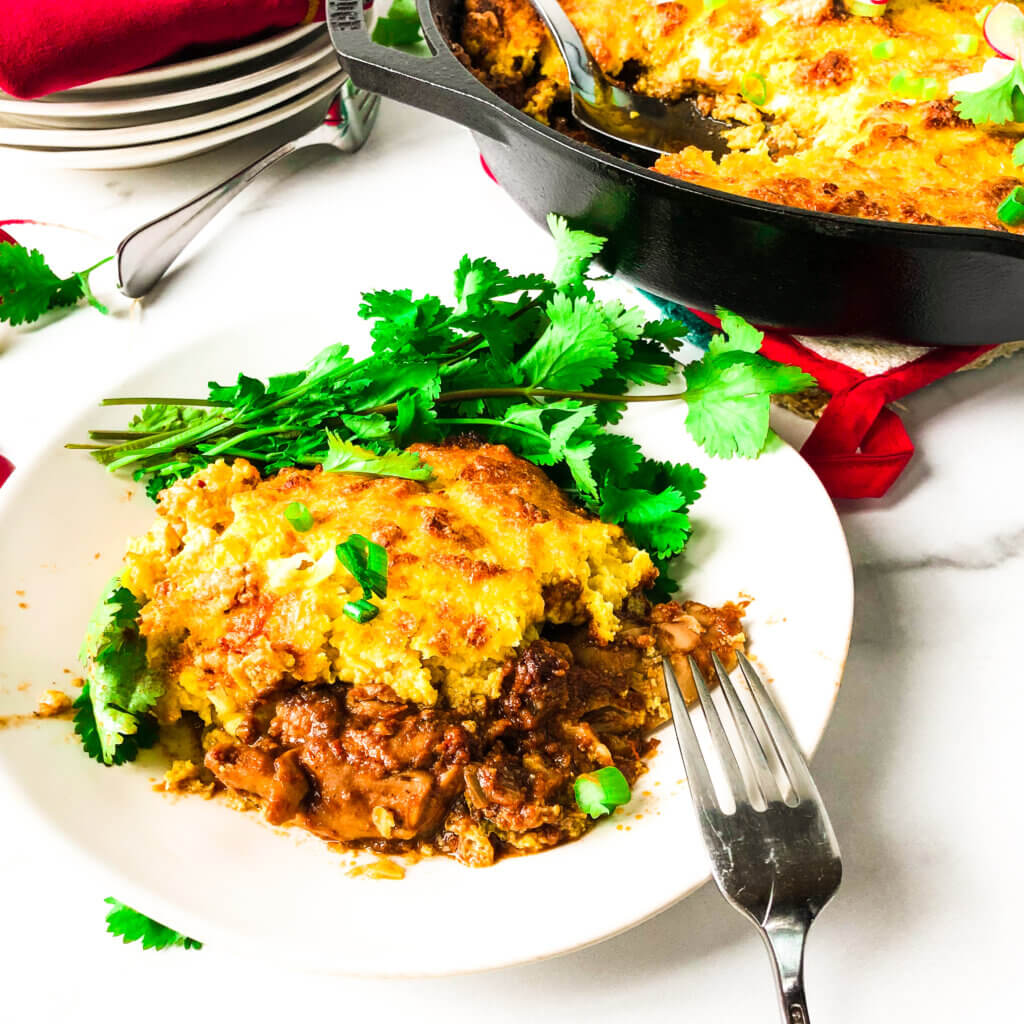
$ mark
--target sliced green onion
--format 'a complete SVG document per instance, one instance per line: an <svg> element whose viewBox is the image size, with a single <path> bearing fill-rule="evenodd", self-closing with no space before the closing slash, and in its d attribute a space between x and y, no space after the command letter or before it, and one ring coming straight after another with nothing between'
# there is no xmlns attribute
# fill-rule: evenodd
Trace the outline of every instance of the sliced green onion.
<svg viewBox="0 0 1024 1024"><path fill-rule="evenodd" d="M975 18L976 24L983 25L988 16L988 15L992 8L991 4L984 6L981 10L976 13Z"/></svg>
<svg viewBox="0 0 1024 1024"><path fill-rule="evenodd" d="M859 2L856 0L847 4L851 14L863 17L878 17L884 14L887 8L887 4L866 2Z"/></svg>
<svg viewBox="0 0 1024 1024"><path fill-rule="evenodd" d="M905 96L911 98L930 100L937 95L939 88L939 83L937 79L929 77L908 77L900 71L890 79L890 90L898 95Z"/></svg>
<svg viewBox="0 0 1024 1024"><path fill-rule="evenodd" d="M877 60L889 59L893 57L895 53L895 42L890 39L874 44L871 49L871 56Z"/></svg>
<svg viewBox="0 0 1024 1024"><path fill-rule="evenodd" d="M997 209L997 216L1004 223L1010 226L1017 226L1024 222L1024 187L1016 186L1006 197Z"/></svg>
<svg viewBox="0 0 1024 1024"><path fill-rule="evenodd" d="M978 53L979 45L980 41L978 35L968 34L957 34L953 36L954 42L954 48L957 52L965 55L972 56Z"/></svg>
<svg viewBox="0 0 1024 1024"><path fill-rule="evenodd" d="M348 602L343 607L343 613L350 618L361 624L369 621L376 617L379 613L380 609L368 600L364 599Z"/></svg>
<svg viewBox="0 0 1024 1024"><path fill-rule="evenodd" d="M1014 148L1013 155L1014 163L1019 166L1024 166L1024 139L1021 139Z"/></svg>
<svg viewBox="0 0 1024 1024"><path fill-rule="evenodd" d="M756 106L762 106L768 100L768 88L766 80L762 74L755 72L748 72L741 78L740 95L746 100Z"/></svg>
<svg viewBox="0 0 1024 1024"><path fill-rule="evenodd" d="M611 813L614 808L628 803L631 795L629 783L621 771L615 766L606 766L596 771L582 774L575 780L574 791L577 804L584 813L593 818L597 818Z"/></svg>
<svg viewBox="0 0 1024 1024"><path fill-rule="evenodd" d="M305 532L311 529L315 523L313 517L307 506L300 502L292 502L285 508L284 515L286 519L295 531L300 532Z"/></svg>
<svg viewBox="0 0 1024 1024"><path fill-rule="evenodd" d="M352 534L346 541L336 546L336 556L364 590L364 596L367 600L374 594L380 597L387 596L387 553L385 548L358 534Z"/></svg>
<svg viewBox="0 0 1024 1024"><path fill-rule="evenodd" d="M710 13L725 5L729 0L703 0L703 9L705 13Z"/></svg>

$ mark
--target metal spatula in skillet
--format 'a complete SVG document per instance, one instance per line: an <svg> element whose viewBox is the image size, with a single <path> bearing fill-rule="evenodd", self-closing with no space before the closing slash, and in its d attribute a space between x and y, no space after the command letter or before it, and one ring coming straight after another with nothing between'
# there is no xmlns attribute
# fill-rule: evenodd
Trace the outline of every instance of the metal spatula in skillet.
<svg viewBox="0 0 1024 1024"><path fill-rule="evenodd" d="M589 52L575 27L557 0L529 0L545 23L560 51L568 69L573 115L584 127L616 141L655 154L678 152L691 145L708 150L717 160L729 150L722 131L730 125L700 113L693 99L685 98L669 105L654 98L625 90L609 80Z"/></svg>

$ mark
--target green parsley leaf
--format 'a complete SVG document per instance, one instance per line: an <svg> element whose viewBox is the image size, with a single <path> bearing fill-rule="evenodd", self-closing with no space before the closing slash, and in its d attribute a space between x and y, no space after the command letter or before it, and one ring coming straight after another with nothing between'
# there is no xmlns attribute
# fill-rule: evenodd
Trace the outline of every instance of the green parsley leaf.
<svg viewBox="0 0 1024 1024"><path fill-rule="evenodd" d="M629 783L621 770L614 766L606 766L592 772L582 774L574 781L574 792L576 803L583 812L590 817L595 818L610 814L612 810L629 802L631 795Z"/></svg>
<svg viewBox="0 0 1024 1024"><path fill-rule="evenodd" d="M358 473L377 476L390 476L416 480L431 479L432 471L414 452L392 451L380 455L342 439L332 432L327 431L328 452L321 466L327 472L337 472Z"/></svg>
<svg viewBox="0 0 1024 1024"><path fill-rule="evenodd" d="M106 914L107 932L122 939L125 944L138 941L142 943L143 948L161 950L176 946L186 949L202 949L202 943L177 932L109 896L103 901L114 908Z"/></svg>
<svg viewBox="0 0 1024 1024"><path fill-rule="evenodd" d="M76 702L75 730L80 736L88 754L108 765L119 764L134 759L140 746L150 745L155 736L147 719L164 690L164 683L147 667L145 639L140 634L137 620L140 609L134 595L115 577L109 584L88 625L79 658L85 668L87 683Z"/></svg>
<svg viewBox="0 0 1024 1024"><path fill-rule="evenodd" d="M384 46L401 47L408 46L423 41L415 0L394 0L387 15L379 18L374 26L371 37L374 42Z"/></svg>
<svg viewBox="0 0 1024 1024"><path fill-rule="evenodd" d="M1024 64L1017 58L1006 76L988 87L972 92L958 92L954 96L960 116L979 125L990 123L996 125L1012 122L1024 122Z"/></svg>
<svg viewBox="0 0 1024 1024"><path fill-rule="evenodd" d="M573 292L583 288L583 280L593 258L604 247L605 239L585 231L570 229L565 218L555 214L548 214L547 223L556 245L556 258L551 277L557 290Z"/></svg>

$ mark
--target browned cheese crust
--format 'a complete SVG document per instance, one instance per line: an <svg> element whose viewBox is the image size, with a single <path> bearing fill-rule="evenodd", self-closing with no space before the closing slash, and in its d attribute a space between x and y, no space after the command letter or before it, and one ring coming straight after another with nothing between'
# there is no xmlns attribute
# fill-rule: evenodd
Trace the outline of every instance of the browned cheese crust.
<svg viewBox="0 0 1024 1024"><path fill-rule="evenodd" d="M976 72L994 53L983 40L976 16L981 5L970 0L891 0L882 17L860 17L849 13L841 0L731 0L708 12L700 0L658 3L647 0L564 0L563 6L601 67L620 84L669 102L695 95L703 112L729 122L729 153L718 162L696 146L660 158L653 168L667 175L724 191L791 206L872 219L1024 231L1024 226L1009 228L995 214L1000 203L1024 178L1012 155L1023 126L980 127L959 118L947 84L960 75ZM605 145L581 129L569 115L566 67L528 0L467 0L459 44L465 60L484 82L523 111L579 139ZM912 98L892 86L897 75L928 82L928 97ZM954 50L956 36L976 37L978 50L970 56ZM764 76L767 100L757 106L743 97L760 91L750 73ZM878 57L877 44L892 44L892 57Z"/></svg>

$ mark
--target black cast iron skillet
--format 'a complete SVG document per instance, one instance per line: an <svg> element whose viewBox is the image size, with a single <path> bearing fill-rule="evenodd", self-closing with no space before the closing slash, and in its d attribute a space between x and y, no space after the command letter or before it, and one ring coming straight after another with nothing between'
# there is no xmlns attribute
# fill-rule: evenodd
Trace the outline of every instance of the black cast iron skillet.
<svg viewBox="0 0 1024 1024"><path fill-rule="evenodd" d="M845 217L767 203L668 178L575 141L536 122L493 94L460 63L445 40L456 37L462 0L416 0L432 58L420 58L372 43L363 24L362 0L328 0L328 18L332 42L354 84L453 120L471 129L486 163L505 190L539 223L550 210L565 215L573 224L609 238L601 263L636 286L708 312L718 303L761 325L806 334L935 345L989 344L1024 339L1024 237L990 230L910 225Z"/></svg>

